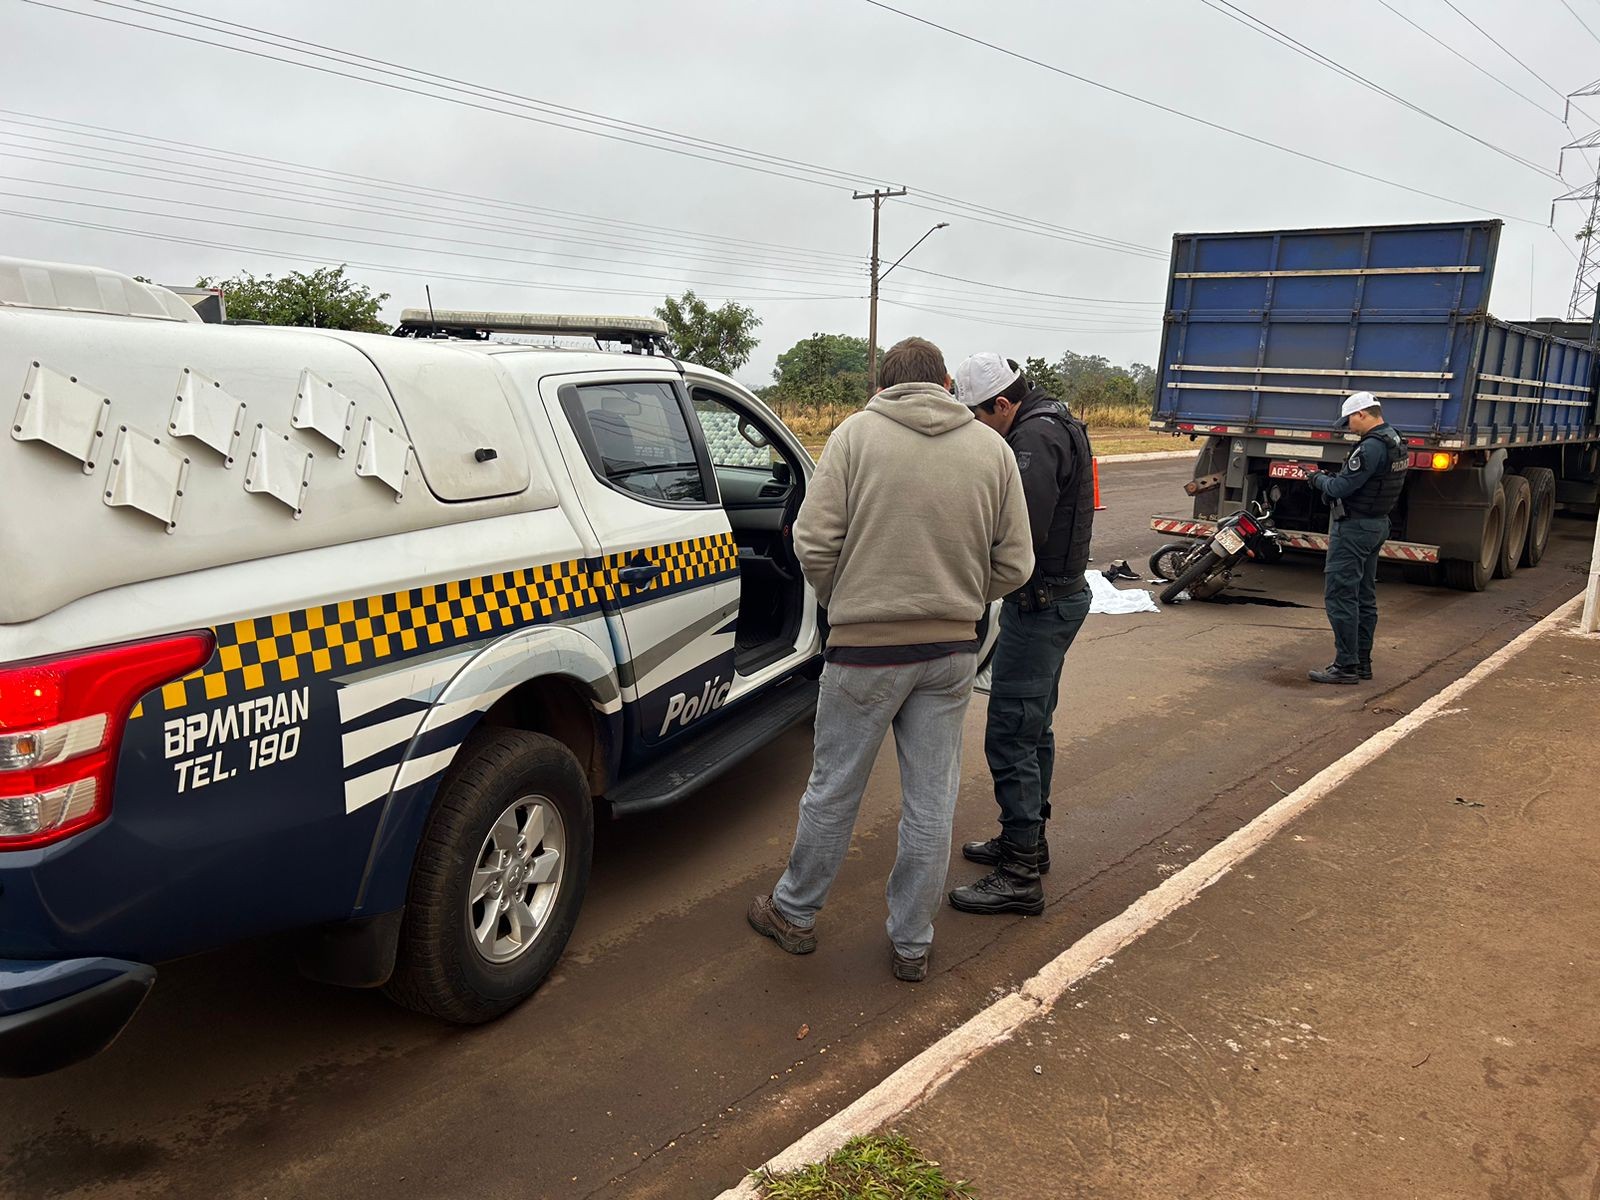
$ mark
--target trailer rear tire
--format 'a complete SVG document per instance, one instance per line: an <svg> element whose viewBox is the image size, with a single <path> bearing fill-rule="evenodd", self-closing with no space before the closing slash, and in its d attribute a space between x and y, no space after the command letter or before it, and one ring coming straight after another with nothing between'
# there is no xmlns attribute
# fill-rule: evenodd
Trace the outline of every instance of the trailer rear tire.
<svg viewBox="0 0 1600 1200"><path fill-rule="evenodd" d="M1401 570L1402 577L1406 583L1418 586L1439 586L1441 581L1439 563L1411 563L1402 563Z"/></svg>
<svg viewBox="0 0 1600 1200"><path fill-rule="evenodd" d="M1502 483L1506 498L1505 529L1495 567L1495 577L1510 578L1520 566L1529 532L1530 516L1530 489L1528 481L1521 475L1505 474Z"/></svg>
<svg viewBox="0 0 1600 1200"><path fill-rule="evenodd" d="M1497 485L1488 511L1484 519L1478 556L1473 560L1443 559L1440 565L1445 585L1456 590L1480 592L1486 588L1494 574L1505 531L1506 498L1504 488Z"/></svg>
<svg viewBox="0 0 1600 1200"><path fill-rule="evenodd" d="M1555 507L1555 474L1550 468L1530 467L1522 470L1522 477L1527 481L1530 491L1530 525L1522 556L1522 565L1530 568L1538 565L1544 555L1550 535Z"/></svg>

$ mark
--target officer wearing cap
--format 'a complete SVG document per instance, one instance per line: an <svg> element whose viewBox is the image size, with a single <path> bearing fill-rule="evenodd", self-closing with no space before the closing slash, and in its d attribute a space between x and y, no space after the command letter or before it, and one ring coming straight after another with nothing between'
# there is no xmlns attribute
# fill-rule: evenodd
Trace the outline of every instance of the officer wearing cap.
<svg viewBox="0 0 1600 1200"><path fill-rule="evenodd" d="M1085 426L1070 414L1066 405L1028 382L1014 362L993 353L979 353L962 362L954 375L958 398L983 423L1004 436L1015 455L1025 495L1036 561L1035 572L1022 589L1005 598L993 661L985 747L999 809L1001 833L996 837L963 845L964 857L995 869L977 883L950 892L951 905L965 912L1039 914L1044 906L1041 876L1050 866L1044 827L1051 814L1050 797L1054 760L1053 720L1065 655L1089 612L1091 594L1086 578L1094 506L1091 449Z"/></svg>
<svg viewBox="0 0 1600 1200"><path fill-rule="evenodd" d="M1379 402L1371 392L1354 392L1343 403L1338 424L1351 430L1362 438L1339 475L1314 474L1309 482L1329 503L1334 517L1325 566L1325 610L1335 638L1336 657L1332 665L1308 672L1311 681L1330 684L1353 684L1373 678L1371 656L1377 620L1376 571L1380 551L1390 532L1389 516L1402 492L1409 460L1398 434L1384 419Z"/></svg>

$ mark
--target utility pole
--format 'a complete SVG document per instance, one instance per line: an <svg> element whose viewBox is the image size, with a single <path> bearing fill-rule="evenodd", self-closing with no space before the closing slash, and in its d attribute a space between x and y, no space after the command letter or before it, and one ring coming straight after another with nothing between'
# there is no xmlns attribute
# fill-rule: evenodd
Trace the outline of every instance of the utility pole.
<svg viewBox="0 0 1600 1200"><path fill-rule="evenodd" d="M872 240L870 266L869 359L869 397L878 390L877 334L879 289L879 237L881 205L884 199L905 196L908 191L904 187L897 189L876 189L870 192L855 192L851 198L857 200L870 199L872 203Z"/></svg>

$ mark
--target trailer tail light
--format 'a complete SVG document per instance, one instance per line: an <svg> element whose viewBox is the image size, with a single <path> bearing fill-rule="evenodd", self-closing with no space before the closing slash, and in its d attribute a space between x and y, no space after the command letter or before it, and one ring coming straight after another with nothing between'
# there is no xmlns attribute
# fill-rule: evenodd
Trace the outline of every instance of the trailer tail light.
<svg viewBox="0 0 1600 1200"><path fill-rule="evenodd" d="M0 852L52 844L104 820L110 811L113 776L125 727L134 705L146 694L205 665L215 645L211 633L198 632L0 666Z"/></svg>
<svg viewBox="0 0 1600 1200"><path fill-rule="evenodd" d="M1459 461L1459 454L1450 452L1415 451L1409 454L1411 468L1423 470L1444 471L1454 469Z"/></svg>
<svg viewBox="0 0 1600 1200"><path fill-rule="evenodd" d="M1257 523L1248 516L1241 515L1238 519L1236 527L1242 534L1253 536L1259 532L1259 527Z"/></svg>

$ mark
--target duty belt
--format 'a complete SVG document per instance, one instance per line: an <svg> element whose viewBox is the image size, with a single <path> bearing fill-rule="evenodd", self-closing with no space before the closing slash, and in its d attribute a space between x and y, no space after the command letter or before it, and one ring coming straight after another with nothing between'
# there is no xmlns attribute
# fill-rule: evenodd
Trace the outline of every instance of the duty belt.
<svg viewBox="0 0 1600 1200"><path fill-rule="evenodd" d="M1086 586L1086 576L1080 575L1072 578L1058 577L1046 577L1036 578L1005 598L1009 601L1016 601L1024 612L1038 611L1050 604L1078 595Z"/></svg>

